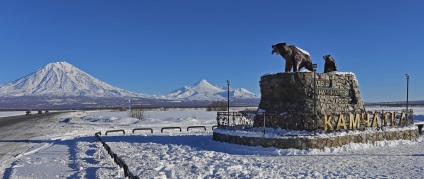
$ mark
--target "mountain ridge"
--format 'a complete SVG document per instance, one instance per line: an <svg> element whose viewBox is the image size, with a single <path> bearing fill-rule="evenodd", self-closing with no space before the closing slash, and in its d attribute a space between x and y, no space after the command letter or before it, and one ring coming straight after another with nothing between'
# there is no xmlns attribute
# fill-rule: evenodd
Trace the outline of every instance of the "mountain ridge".
<svg viewBox="0 0 424 179"><path fill-rule="evenodd" d="M101 98L108 97L143 98L169 100L182 100L186 101L195 100L211 101L218 100L223 100L227 98L227 91L226 87L222 87L214 86L204 79L190 86L185 86L164 95L149 95L137 93L125 90L106 83L90 75L67 62L63 61L50 63L34 72L16 80L0 86L0 97L40 96L51 97L76 97L80 96L89 97L97 97ZM230 89L230 98L245 99L257 99L258 96L243 88L236 88L234 89Z"/></svg>
<svg viewBox="0 0 424 179"><path fill-rule="evenodd" d="M50 63L34 72L14 81L0 86L0 96L77 96L100 97L146 97L147 95L132 92L113 86L95 78L74 66L66 62L56 62L54 63Z"/></svg>
<svg viewBox="0 0 424 179"><path fill-rule="evenodd" d="M189 100L207 100L205 99L214 100L223 100L227 99L228 95L228 91L222 87L215 86L210 84L207 80L203 79L198 82L190 86L185 86L163 96L163 98L168 99L176 99L188 101ZM246 89L242 88L238 88L232 89L230 87L230 98L251 99L259 98L259 97Z"/></svg>

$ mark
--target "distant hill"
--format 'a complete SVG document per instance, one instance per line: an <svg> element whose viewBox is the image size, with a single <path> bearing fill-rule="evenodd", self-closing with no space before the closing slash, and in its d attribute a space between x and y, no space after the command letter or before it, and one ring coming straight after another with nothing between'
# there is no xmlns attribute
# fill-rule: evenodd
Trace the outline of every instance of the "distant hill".
<svg viewBox="0 0 424 179"><path fill-rule="evenodd" d="M226 88L218 87L211 84L206 80L202 80L190 86L185 86L174 91L168 94L163 96L166 99L175 99L187 101L192 100L226 100L228 97L228 92ZM230 98L247 99L255 99L259 97L251 92L243 88L239 88L233 89L230 88Z"/></svg>

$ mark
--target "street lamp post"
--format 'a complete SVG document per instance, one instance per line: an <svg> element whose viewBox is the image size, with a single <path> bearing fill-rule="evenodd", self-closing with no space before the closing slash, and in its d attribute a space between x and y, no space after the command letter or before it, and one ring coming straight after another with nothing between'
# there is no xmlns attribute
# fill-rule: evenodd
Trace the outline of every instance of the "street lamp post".
<svg viewBox="0 0 424 179"><path fill-rule="evenodd" d="M128 101L129 106L128 107L129 111L131 111L131 100L129 98Z"/></svg>
<svg viewBox="0 0 424 179"><path fill-rule="evenodd" d="M230 92L229 85L230 87L230 82L229 80L225 81L227 82L227 108L228 122L227 124L229 125L230 112L229 112L230 110L229 106L230 108Z"/></svg>
<svg viewBox="0 0 424 179"><path fill-rule="evenodd" d="M406 126L408 122L409 106L409 82L410 74L404 74L406 75L407 83L407 92L406 107L406 119L405 124Z"/></svg>
<svg viewBox="0 0 424 179"><path fill-rule="evenodd" d="M316 136L316 130L318 129L317 118L316 101L316 72L317 64L312 64L313 69L313 73L314 77L312 78L314 79L313 82L313 105L314 103L313 110L314 121L315 127L314 133Z"/></svg>

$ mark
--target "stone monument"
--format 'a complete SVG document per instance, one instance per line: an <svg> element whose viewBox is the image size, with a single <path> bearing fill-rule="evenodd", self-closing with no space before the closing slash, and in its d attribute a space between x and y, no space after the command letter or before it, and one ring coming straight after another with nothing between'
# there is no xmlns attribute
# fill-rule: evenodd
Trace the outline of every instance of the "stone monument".
<svg viewBox="0 0 424 179"><path fill-rule="evenodd" d="M364 103L361 97L358 82L354 73L350 72L337 72L335 61L328 55L323 57L326 62L325 73L317 73L311 70L312 66L309 54L294 46L288 46L284 43L272 45L272 53L280 54L286 61L285 73L269 74L263 75L260 80L261 98L258 111L254 115L250 115L244 112L235 113L217 112L217 128L213 133L213 140L244 145L282 148L313 149L322 149L328 147L337 147L352 143L372 143L385 140L415 140L419 138L418 130L414 128L413 110L393 111L365 111ZM298 72L303 66L310 71ZM317 134L331 132L331 136ZM291 131L298 131L294 136ZM272 133L267 135L267 129ZM294 72L290 72L292 67Z"/></svg>
<svg viewBox="0 0 424 179"><path fill-rule="evenodd" d="M313 72L298 72L296 73L285 73L269 74L262 76L260 81L261 97L259 108L267 112L289 112L287 111L306 114L313 114L314 104L314 83L313 85L314 77ZM365 112L364 104L361 97L357 79L353 73L329 72L331 73L317 73L315 82L316 88L315 94L316 96L316 109L318 115L339 113L356 112Z"/></svg>

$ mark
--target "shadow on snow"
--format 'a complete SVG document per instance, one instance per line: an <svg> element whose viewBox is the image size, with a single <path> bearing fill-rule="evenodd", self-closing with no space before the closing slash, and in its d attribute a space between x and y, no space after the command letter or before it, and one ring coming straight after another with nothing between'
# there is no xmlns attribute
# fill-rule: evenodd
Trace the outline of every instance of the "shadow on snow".
<svg viewBox="0 0 424 179"><path fill-rule="evenodd" d="M41 144L43 143L57 145L64 145L68 147L69 151L69 163L67 166L72 169L74 173L67 177L70 178L78 178L79 171L78 168L78 155L77 142L89 142L98 143L97 139L93 136L91 137L79 137L69 140L12 140L0 140L0 143L5 143L9 142L18 143L24 143ZM8 179L12 177L13 170L13 166L17 165L18 160L17 160L11 164L11 167L5 169L3 177L4 179ZM85 178L96 178L96 172L99 168L91 167L86 170ZM93 164L99 163L93 159L89 158L83 158L82 161ZM89 156L93 155L95 151L89 150L84 152ZM95 150L103 150L105 149L99 148ZM43 150L35 152L37 153L43 151Z"/></svg>

